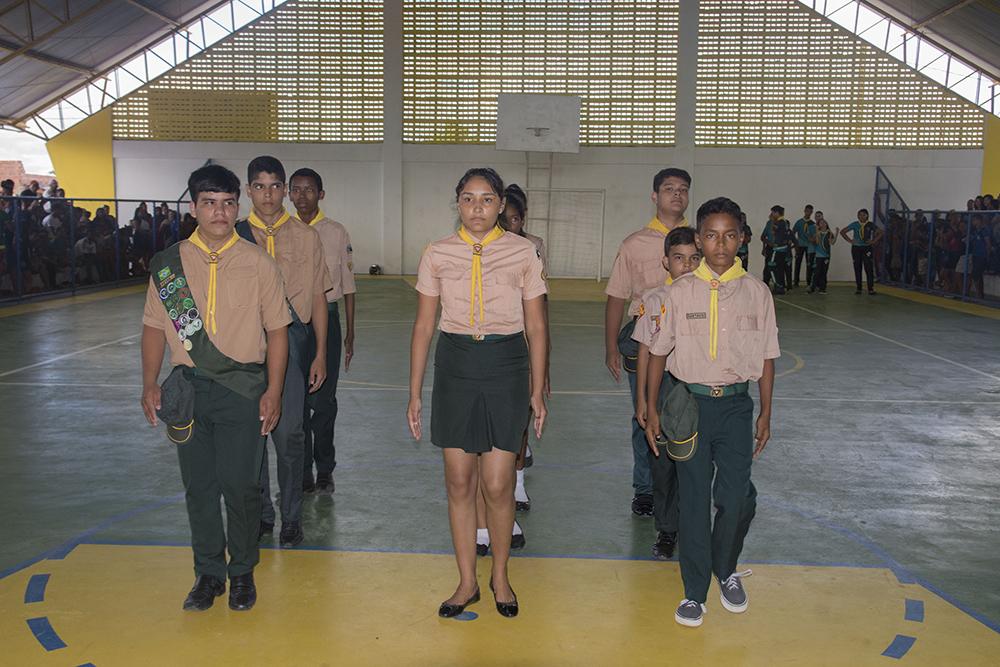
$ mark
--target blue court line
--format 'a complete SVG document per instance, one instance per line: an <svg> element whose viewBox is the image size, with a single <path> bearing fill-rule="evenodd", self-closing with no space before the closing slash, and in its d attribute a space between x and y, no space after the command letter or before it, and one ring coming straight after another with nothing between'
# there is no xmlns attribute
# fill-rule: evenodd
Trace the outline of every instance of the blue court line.
<svg viewBox="0 0 1000 667"><path fill-rule="evenodd" d="M922 600L906 599L905 602L905 607L904 620L922 623L924 620L924 604Z"/></svg>
<svg viewBox="0 0 1000 667"><path fill-rule="evenodd" d="M66 644L60 638L53 628L47 617L37 617L39 618L28 619L27 623L32 632L37 640L46 651L51 651L65 648Z"/></svg>
<svg viewBox="0 0 1000 667"><path fill-rule="evenodd" d="M892 658L901 659L912 647L917 639L913 637L902 635L897 635L887 648L883 651L881 655Z"/></svg>
<svg viewBox="0 0 1000 667"><path fill-rule="evenodd" d="M24 603L27 604L41 602L44 600L45 590L51 574L35 574L30 578L25 590Z"/></svg>

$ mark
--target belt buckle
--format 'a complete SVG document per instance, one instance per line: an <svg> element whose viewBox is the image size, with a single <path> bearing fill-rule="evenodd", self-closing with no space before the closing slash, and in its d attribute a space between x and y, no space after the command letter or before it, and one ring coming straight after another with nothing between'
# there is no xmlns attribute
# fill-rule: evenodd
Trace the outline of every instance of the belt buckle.
<svg viewBox="0 0 1000 667"><path fill-rule="evenodd" d="M472 337L474 341L480 342L484 340L485 336L481 334L473 334Z"/></svg>
<svg viewBox="0 0 1000 667"><path fill-rule="evenodd" d="M714 398L718 398L723 396L724 391L723 387L714 386L710 388L710 396Z"/></svg>

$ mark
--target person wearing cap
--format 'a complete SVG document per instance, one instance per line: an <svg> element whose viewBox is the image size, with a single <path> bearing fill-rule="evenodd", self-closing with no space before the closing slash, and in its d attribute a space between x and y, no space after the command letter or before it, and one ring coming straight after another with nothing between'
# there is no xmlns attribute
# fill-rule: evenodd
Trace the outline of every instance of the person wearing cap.
<svg viewBox="0 0 1000 667"><path fill-rule="evenodd" d="M422 387L438 306L441 310L432 396L431 442L443 450L450 525L460 581L453 595L439 606L438 616L452 618L480 599L476 562L476 497L482 482L492 554L491 585L498 613L508 618L518 615L519 605L507 574L515 507L514 499L515 459L521 448L523 431L533 418L536 437L540 438L547 414L544 395L548 341L544 302L547 286L541 261L532 242L500 228L497 220L504 207L504 183L492 168L474 168L466 172L455 187L460 224L456 233L430 244L421 257L417 280L418 303L411 344L408 425L416 441L422 436Z"/></svg>
<svg viewBox="0 0 1000 667"><path fill-rule="evenodd" d="M327 332L328 312L326 292L334 288L324 258L321 240L316 230L292 216L284 208L286 173L281 162L272 156L260 156L249 162L247 191L253 206L247 219L236 224L238 235L262 247L277 263L282 276L292 322L289 328L289 355L282 399L282 417L271 435L275 447L282 525L278 540L281 547L294 547L303 541L302 514L305 449L304 418L306 394L319 391L327 376ZM270 494L269 469L266 450L261 471L262 516L260 531L261 536L274 530L275 513Z"/></svg>
<svg viewBox="0 0 1000 667"><path fill-rule="evenodd" d="M673 282L696 268L700 264L701 254L696 244L695 231L689 227L677 227L668 234L664 242L664 255L663 262L669 273L664 285L652 289L643 294L639 314L632 337L639 345L636 370L637 388L635 410L635 418L642 428L646 428L647 404L646 396L648 370L649 346L660 327L666 313L665 300ZM652 456L649 462L653 484L654 518L657 537L652 549L653 557L658 560L666 560L672 557L676 546L678 525L678 501L676 472L672 460L666 456L659 456L655 448L650 446ZM669 375L665 375L659 391L660 398L657 404L662 403L665 392L670 383Z"/></svg>
<svg viewBox="0 0 1000 667"><path fill-rule="evenodd" d="M290 198L300 220L314 228L320 237L324 256L333 287L327 293L326 380L318 390L307 395L303 427L305 439L303 486L304 491L330 494L334 492L333 472L336 465L334 438L338 406L336 394L340 371L341 344L344 352L344 372L348 371L353 358L356 285L353 272L353 262L350 235L342 224L326 216L318 203L325 198L322 178L314 169L302 168L293 173L289 181ZM342 332L338 303L343 298L346 328ZM313 478L314 461L316 469L315 482Z"/></svg>
<svg viewBox="0 0 1000 667"><path fill-rule="evenodd" d="M644 292L663 284L668 275L663 263L664 240L673 228L688 226L685 214L688 203L691 178L687 171L675 168L666 168L654 175L651 199L656 207L655 216L644 228L631 234L623 240L617 253L605 292L607 296L605 319L606 366L616 382L620 382L622 369L626 370L631 396L631 439L633 462L631 512L638 516L654 516L653 484L648 459L648 452L643 429L633 416L637 390L635 361L638 347L631 337ZM622 328L623 316L627 313L628 321Z"/></svg>
<svg viewBox="0 0 1000 667"><path fill-rule="evenodd" d="M704 203L697 212L698 244L704 257L696 270L674 282L666 298L664 319L650 346L646 436L651 447L659 445L662 418L655 403L665 366L680 384L669 391L665 421L687 417L691 411L670 404L689 393L698 412L697 429L692 435L669 426L664 429L675 449L676 464L680 496L679 562L686 596L675 611L675 621L684 626L701 626L710 582L713 573L720 585L722 607L737 614L748 609L748 597L741 579L750 573L736 570L745 537L755 513L757 493L751 479L751 464L769 441L775 359L780 355L772 295L765 284L745 272L736 258L741 236L739 205L722 196ZM748 392L751 381L759 383L760 413L754 425L754 404ZM717 507L713 524L711 506Z"/></svg>
<svg viewBox="0 0 1000 667"><path fill-rule="evenodd" d="M155 255L145 302L141 348L143 384L141 404L149 423L156 426L158 410L177 449L190 527L196 580L182 607L187 610L207 610L224 591L227 574L230 580L229 607L235 610L251 609L257 598L252 572L259 560L258 534L261 511L259 480L266 436L279 420L287 354L289 316L280 275L274 262L259 248L239 238L233 231L238 211L239 179L223 166L213 165L196 170L189 179L190 209L198 224L193 236ZM167 346L173 370L161 389L156 383ZM226 518L224 530L219 495L225 500Z"/></svg>

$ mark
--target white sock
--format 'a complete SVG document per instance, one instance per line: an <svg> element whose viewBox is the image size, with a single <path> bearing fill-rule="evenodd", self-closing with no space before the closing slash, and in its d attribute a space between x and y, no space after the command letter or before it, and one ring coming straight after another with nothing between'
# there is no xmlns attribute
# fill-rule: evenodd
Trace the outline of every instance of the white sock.
<svg viewBox="0 0 1000 667"><path fill-rule="evenodd" d="M515 520L513 527L512 534L514 536L523 534L523 532L518 522Z"/></svg>
<svg viewBox="0 0 1000 667"><path fill-rule="evenodd" d="M488 529L477 529L477 534L476 543L480 545L489 545L490 541Z"/></svg>
<svg viewBox="0 0 1000 667"><path fill-rule="evenodd" d="M524 470L516 470L516 484L514 492L515 500L519 502L529 502L529 498L526 492L524 484Z"/></svg>

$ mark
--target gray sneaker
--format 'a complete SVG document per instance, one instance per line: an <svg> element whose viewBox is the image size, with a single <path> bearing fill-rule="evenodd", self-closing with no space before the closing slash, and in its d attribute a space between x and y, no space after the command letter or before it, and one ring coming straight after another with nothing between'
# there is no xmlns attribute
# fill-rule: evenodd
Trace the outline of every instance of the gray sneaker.
<svg viewBox="0 0 1000 667"><path fill-rule="evenodd" d="M697 627L701 625L703 621L703 615L707 612L704 605L692 600L684 599L678 607L675 613L675 621L679 624L689 627Z"/></svg>
<svg viewBox="0 0 1000 667"><path fill-rule="evenodd" d="M742 583L741 578L752 575L752 570L749 569L742 572L735 572L729 576L726 580L719 580L719 584L721 591L721 602L724 608L733 613L744 613L748 607L748 597Z"/></svg>

